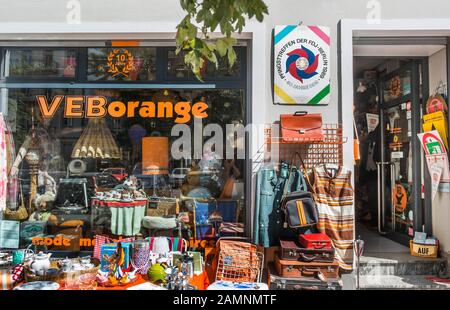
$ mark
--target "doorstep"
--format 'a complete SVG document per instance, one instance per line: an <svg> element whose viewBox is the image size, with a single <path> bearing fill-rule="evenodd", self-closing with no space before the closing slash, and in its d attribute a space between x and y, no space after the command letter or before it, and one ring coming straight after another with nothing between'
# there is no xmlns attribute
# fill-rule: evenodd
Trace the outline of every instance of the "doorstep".
<svg viewBox="0 0 450 310"><path fill-rule="evenodd" d="M426 275L442 276L446 274L446 258L426 258L414 257L407 253L365 253L360 260L360 275L377 276L403 276Z"/></svg>
<svg viewBox="0 0 450 310"><path fill-rule="evenodd" d="M421 275L399 276L390 275L376 276L369 275L365 275L360 277L360 285L361 289L395 289L402 290L400 289L417 290L450 290L450 283L445 283L435 282L428 279L429 276Z"/></svg>

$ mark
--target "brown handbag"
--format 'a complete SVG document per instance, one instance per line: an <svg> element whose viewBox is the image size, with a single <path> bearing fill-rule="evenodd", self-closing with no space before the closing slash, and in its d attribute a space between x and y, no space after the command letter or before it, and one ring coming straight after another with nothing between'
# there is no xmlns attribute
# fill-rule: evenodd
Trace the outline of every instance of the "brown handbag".
<svg viewBox="0 0 450 310"><path fill-rule="evenodd" d="M308 143L319 142L323 141L322 122L322 116L320 113L316 114L310 114L304 111L298 111L293 114L284 114L280 115L281 137L283 141L287 142Z"/></svg>
<svg viewBox="0 0 450 310"><path fill-rule="evenodd" d="M18 209L16 210L11 210L7 207L4 212L5 214L5 219L9 220L22 221L28 219L29 215L27 210L25 206L25 202L22 189L21 183L19 180L19 187L21 199L21 203Z"/></svg>
<svg viewBox="0 0 450 310"><path fill-rule="evenodd" d="M177 199L169 198L150 198L147 209L146 214L148 216L163 216L178 215L179 211L179 204Z"/></svg>

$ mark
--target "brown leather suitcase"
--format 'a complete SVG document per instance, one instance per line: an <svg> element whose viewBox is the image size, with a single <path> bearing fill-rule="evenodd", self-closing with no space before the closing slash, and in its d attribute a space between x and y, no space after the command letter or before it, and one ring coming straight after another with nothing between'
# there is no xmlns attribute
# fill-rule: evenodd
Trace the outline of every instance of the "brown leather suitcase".
<svg viewBox="0 0 450 310"><path fill-rule="evenodd" d="M325 281L332 278L339 278L339 265L337 261L331 263L327 263L311 262L311 263L281 259L277 256L275 259L275 267L277 272L279 276L287 278L300 278L305 277L316 278Z"/></svg>
<svg viewBox="0 0 450 310"><path fill-rule="evenodd" d="M298 242L291 240L280 240L280 258L284 260L294 261L311 262L315 262L332 263L334 260L334 256L335 252L334 248L328 249L307 249L302 247Z"/></svg>
<svg viewBox="0 0 450 310"><path fill-rule="evenodd" d="M268 267L268 284L270 290L342 290L343 283L340 278L333 279L329 278L324 281L314 278L309 278L305 277L299 278L289 278L281 277L276 273L275 266L271 263Z"/></svg>

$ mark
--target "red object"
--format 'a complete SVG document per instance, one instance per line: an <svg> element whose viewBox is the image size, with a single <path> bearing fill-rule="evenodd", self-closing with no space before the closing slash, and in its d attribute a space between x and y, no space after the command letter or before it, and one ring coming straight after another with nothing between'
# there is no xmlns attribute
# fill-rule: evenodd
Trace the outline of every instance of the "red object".
<svg viewBox="0 0 450 310"><path fill-rule="evenodd" d="M281 139L285 142L307 143L323 141L322 120L322 114L311 114L302 111L298 111L293 114L280 114Z"/></svg>
<svg viewBox="0 0 450 310"><path fill-rule="evenodd" d="M309 249L328 249L332 248L332 245L331 240L326 234L322 233L318 233L314 234L300 234L299 237L299 242L304 248Z"/></svg>
<svg viewBox="0 0 450 310"><path fill-rule="evenodd" d="M104 170L103 173L109 174L111 175L120 182L126 178L128 177L128 173L127 173L125 168L108 168Z"/></svg>

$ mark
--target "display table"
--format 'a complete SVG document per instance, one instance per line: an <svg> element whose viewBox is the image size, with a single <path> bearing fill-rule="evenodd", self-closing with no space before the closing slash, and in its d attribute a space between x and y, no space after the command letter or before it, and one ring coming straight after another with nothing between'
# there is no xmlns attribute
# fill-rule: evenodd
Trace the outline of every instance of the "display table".
<svg viewBox="0 0 450 310"><path fill-rule="evenodd" d="M97 290L128 290L133 288L134 287L144 283L148 282L148 279L146 275L136 275L137 279L137 280L127 285L119 286L107 287L109 286L102 286L98 285L96 289ZM206 290L209 284L208 278L205 272L201 273L203 274L198 275L194 275L194 277L188 282L192 285L196 287L200 290ZM64 283L60 283L60 287L59 290L65 290Z"/></svg>
<svg viewBox="0 0 450 310"><path fill-rule="evenodd" d="M139 233L141 226L142 220L145 215L146 210L147 200L135 200L130 202L117 200L106 200L94 199L91 201L92 209L92 218L95 218L96 213L100 213L99 210L107 207L111 215L110 221L111 221L110 225L111 233L115 235L131 236Z"/></svg>

